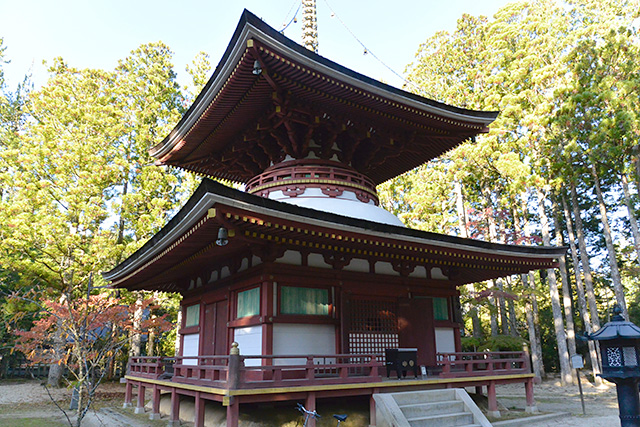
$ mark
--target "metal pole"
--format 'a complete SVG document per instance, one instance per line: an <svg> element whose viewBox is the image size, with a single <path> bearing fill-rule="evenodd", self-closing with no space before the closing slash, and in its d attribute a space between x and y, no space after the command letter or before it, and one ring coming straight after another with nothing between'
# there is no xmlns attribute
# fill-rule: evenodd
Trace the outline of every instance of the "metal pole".
<svg viewBox="0 0 640 427"><path fill-rule="evenodd" d="M580 395L583 414L584 415L586 415L585 405L583 393L579 371L579 369L576 369L576 373Z"/></svg>

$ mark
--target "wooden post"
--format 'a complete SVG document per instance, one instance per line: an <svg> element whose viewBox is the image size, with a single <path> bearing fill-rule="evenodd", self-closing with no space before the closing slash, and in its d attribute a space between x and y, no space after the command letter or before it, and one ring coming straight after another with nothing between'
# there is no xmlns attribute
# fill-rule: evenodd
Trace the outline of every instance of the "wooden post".
<svg viewBox="0 0 640 427"><path fill-rule="evenodd" d="M487 387L488 407L488 415L495 418L500 418L501 415L498 409L496 393L495 383L494 381L490 381Z"/></svg>
<svg viewBox="0 0 640 427"><path fill-rule="evenodd" d="M375 426L377 425L376 412L376 406L374 396L376 394L379 392L379 388L374 388L370 397L370 420L369 425L371 426Z"/></svg>
<svg viewBox="0 0 640 427"><path fill-rule="evenodd" d="M226 427L238 427L239 419L239 403L237 397L230 397L228 407L227 405L227 410Z"/></svg>
<svg viewBox="0 0 640 427"><path fill-rule="evenodd" d="M200 391L196 391L195 398L195 410L194 421L195 427L204 427L205 411L204 399L202 399Z"/></svg>
<svg viewBox="0 0 640 427"><path fill-rule="evenodd" d="M139 382L138 388L138 392L137 405L134 411L135 414L142 414L145 412L144 407L145 395L146 387L140 383Z"/></svg>
<svg viewBox="0 0 640 427"><path fill-rule="evenodd" d="M227 389L230 390L236 390L241 384L241 376L242 362L240 358L240 354L237 342L232 342L229 359ZM228 396L226 427L238 427L239 419L239 402L237 398L233 396Z"/></svg>
<svg viewBox="0 0 640 427"><path fill-rule="evenodd" d="M307 395L306 399L305 406L307 410L312 412L316 410L316 396L315 392L308 392ZM308 427L316 427L316 420L314 417L310 416L306 425Z"/></svg>
<svg viewBox="0 0 640 427"><path fill-rule="evenodd" d="M160 389L157 385L154 384L153 386L152 407L152 411L149 416L150 421L151 420L156 420L160 419L160 400L161 396Z"/></svg>
<svg viewBox="0 0 640 427"><path fill-rule="evenodd" d="M233 342L231 345L229 360L228 372L227 389L231 390L239 388L241 380L241 362L239 350L237 342Z"/></svg>
<svg viewBox="0 0 640 427"><path fill-rule="evenodd" d="M534 397L533 387L534 379L530 377L525 383L526 402L526 406L525 411L528 413L537 413L538 409L535 402ZM584 401L583 403L583 410L584 408Z"/></svg>
<svg viewBox="0 0 640 427"><path fill-rule="evenodd" d="M482 395L483 393L483 386L481 385L477 386L475 386L475 391L476 395Z"/></svg>
<svg viewBox="0 0 640 427"><path fill-rule="evenodd" d="M172 426L180 426L179 416L180 412L180 399L178 394L175 388L172 388L171 393L171 411L169 425Z"/></svg>
<svg viewBox="0 0 640 427"><path fill-rule="evenodd" d="M132 387L133 385L131 381L127 380L126 383L125 396L125 400L123 404L123 408L127 408L132 407Z"/></svg>

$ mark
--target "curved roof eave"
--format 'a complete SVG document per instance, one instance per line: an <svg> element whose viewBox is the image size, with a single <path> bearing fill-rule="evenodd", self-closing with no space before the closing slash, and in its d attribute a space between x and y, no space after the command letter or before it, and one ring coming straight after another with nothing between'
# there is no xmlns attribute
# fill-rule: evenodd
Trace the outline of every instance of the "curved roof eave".
<svg viewBox="0 0 640 427"><path fill-rule="evenodd" d="M417 95L391 86L351 70L319 55L292 41L245 9L232 38L223 56L211 77L192 105L171 132L158 144L149 150L152 157L160 158L171 152L197 122L227 80L246 49L248 40L255 39L272 46L304 64L341 81L390 100L426 112L457 120L488 126L497 117L498 112L470 110L452 106Z"/></svg>
<svg viewBox="0 0 640 427"><path fill-rule="evenodd" d="M566 253L566 247L519 246L494 243L428 232L392 225L373 222L310 209L268 199L237 190L208 179L204 179L197 190L181 210L170 220L170 222L137 251L120 264L108 272L102 273L106 281L113 281L137 269L162 251L203 217L209 208L213 207L218 203L286 220L303 221L307 224L355 233L366 233L370 236L398 239L408 243L427 244L438 246L444 249L453 249L483 253L489 250L497 255L516 256L527 258L556 258Z"/></svg>

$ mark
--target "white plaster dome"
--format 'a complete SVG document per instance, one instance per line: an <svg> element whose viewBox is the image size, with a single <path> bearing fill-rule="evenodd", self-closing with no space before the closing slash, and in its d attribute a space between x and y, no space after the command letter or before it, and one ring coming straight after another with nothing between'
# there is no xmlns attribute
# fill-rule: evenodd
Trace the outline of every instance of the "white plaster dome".
<svg viewBox="0 0 640 427"><path fill-rule="evenodd" d="M405 226L400 219L391 213L373 203L364 203L357 199L353 193L345 191L341 197L329 197L321 193L319 189L310 188L306 190L304 195L293 197L284 196L281 191L270 193L268 198L299 206L359 219L367 220L380 223L398 226Z"/></svg>
<svg viewBox="0 0 640 427"><path fill-rule="evenodd" d="M378 206L378 197L374 183L364 175L337 161L330 160L310 159L295 160L289 158L283 162L273 166L247 183L246 190L250 193L259 195L263 197L303 207L369 221L405 227L401 220L391 213Z"/></svg>

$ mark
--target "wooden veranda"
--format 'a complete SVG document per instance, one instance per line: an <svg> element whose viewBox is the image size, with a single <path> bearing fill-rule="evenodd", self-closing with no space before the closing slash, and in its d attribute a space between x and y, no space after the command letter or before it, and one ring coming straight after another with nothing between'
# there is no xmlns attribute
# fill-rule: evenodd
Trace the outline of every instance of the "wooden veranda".
<svg viewBox="0 0 640 427"><path fill-rule="evenodd" d="M437 365L417 378L410 376L399 379L386 378L383 360L379 356L363 354L346 354L294 356L278 355L249 356L233 354L228 356L152 357L131 357L128 367L125 406L133 406L133 387L137 388L136 413L144 413L146 388L153 389L150 419L159 419L161 393L171 393L170 424L179 425L181 395L195 398L195 426L204 426L204 401L219 402L226 407L228 427L237 427L241 404L293 400L304 401L307 408L313 411L316 407L316 399L351 396L370 396L370 425L376 426L375 404L372 396L377 393L459 387L475 387L478 394L486 390L489 412L499 414L496 396L496 385L511 383L524 383L528 410L534 410L533 382L528 353L518 352L437 353Z"/></svg>

